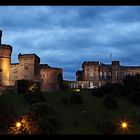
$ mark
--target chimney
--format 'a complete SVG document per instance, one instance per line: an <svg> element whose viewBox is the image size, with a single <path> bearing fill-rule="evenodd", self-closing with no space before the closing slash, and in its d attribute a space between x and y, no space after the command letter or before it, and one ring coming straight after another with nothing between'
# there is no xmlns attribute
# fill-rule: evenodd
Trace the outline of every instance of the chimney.
<svg viewBox="0 0 140 140"><path fill-rule="evenodd" d="M2 34L2 30L0 30L0 46L1 44Z"/></svg>

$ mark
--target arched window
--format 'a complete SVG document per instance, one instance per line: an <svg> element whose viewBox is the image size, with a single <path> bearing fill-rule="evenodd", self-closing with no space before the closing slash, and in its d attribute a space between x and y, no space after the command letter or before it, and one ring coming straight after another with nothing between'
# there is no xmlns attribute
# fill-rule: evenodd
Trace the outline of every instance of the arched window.
<svg viewBox="0 0 140 140"><path fill-rule="evenodd" d="M93 69L90 69L89 71L89 75L92 79L94 75L93 76L94 72Z"/></svg>

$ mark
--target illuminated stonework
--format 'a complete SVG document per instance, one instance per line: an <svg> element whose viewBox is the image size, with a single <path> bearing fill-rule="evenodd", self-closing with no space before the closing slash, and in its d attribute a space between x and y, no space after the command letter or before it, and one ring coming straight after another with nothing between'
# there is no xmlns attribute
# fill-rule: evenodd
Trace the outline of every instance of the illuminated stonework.
<svg viewBox="0 0 140 140"><path fill-rule="evenodd" d="M52 91L59 90L59 84L58 75L61 74L62 74L63 70L59 68L53 68L46 64L40 64L40 58L35 54L21 54L21 52L18 56L19 63L15 63L11 64L11 58L12 50L12 46L3 44L1 44L1 39L2 33L0 29L0 89L1 87L10 86L14 86L16 81L19 80L25 79L26 80L32 80L36 82L40 82L41 84L41 88L44 92L47 91ZM44 77L42 75L43 72L43 75L48 75L50 76Z"/></svg>
<svg viewBox="0 0 140 140"><path fill-rule="evenodd" d="M10 84L10 71L11 59L12 47L8 45L1 45L0 48L0 68L2 72L1 76L2 80L1 79L2 85L7 86L11 85Z"/></svg>
<svg viewBox="0 0 140 140"><path fill-rule="evenodd" d="M89 89L100 87L107 83L122 83L123 79L126 75L131 75L140 74L140 66L122 66L119 61L112 61L112 63L110 64L104 64L97 61L85 61L82 65L82 70L76 72L76 81L68 81L66 82L70 88L91 88Z"/></svg>

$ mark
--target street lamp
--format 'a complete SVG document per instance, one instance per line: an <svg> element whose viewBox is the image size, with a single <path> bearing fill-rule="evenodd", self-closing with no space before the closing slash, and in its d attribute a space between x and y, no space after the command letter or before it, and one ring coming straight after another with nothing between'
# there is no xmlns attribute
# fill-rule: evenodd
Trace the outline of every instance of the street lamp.
<svg viewBox="0 0 140 140"><path fill-rule="evenodd" d="M130 127L129 122L128 122L125 120L124 120L120 122L120 129L122 129L122 133L126 133L127 132L128 133L130 131L128 131Z"/></svg>
<svg viewBox="0 0 140 140"><path fill-rule="evenodd" d="M19 122L17 122L16 125L17 128L20 128L21 127L21 123Z"/></svg>
<svg viewBox="0 0 140 140"><path fill-rule="evenodd" d="M128 127L128 123L124 121L124 122L121 123L121 127L124 129L127 129Z"/></svg>

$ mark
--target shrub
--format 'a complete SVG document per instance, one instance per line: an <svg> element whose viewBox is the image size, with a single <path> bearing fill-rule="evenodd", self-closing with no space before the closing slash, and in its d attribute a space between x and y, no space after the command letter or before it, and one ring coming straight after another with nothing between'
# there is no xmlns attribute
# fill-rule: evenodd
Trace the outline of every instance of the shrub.
<svg viewBox="0 0 140 140"><path fill-rule="evenodd" d="M38 104L34 104L28 107L24 116L21 117L21 125L20 129L15 129L15 127L14 126L10 128L9 132L11 133L9 134L56 134L58 130L59 126L59 121L56 113L53 108L49 106L45 103L36 103Z"/></svg>
<svg viewBox="0 0 140 140"><path fill-rule="evenodd" d="M132 94L137 91L140 91L140 74L135 74L137 75L131 76L129 75L124 78L123 81L125 89L125 91L127 94L131 94L132 92Z"/></svg>
<svg viewBox="0 0 140 140"><path fill-rule="evenodd" d="M73 93L70 99L70 102L76 104L83 104L83 98L80 94L76 93Z"/></svg>
<svg viewBox="0 0 140 140"><path fill-rule="evenodd" d="M27 89L29 81L27 80L18 80L17 82L16 80L17 89L17 93L20 94L25 94L27 91Z"/></svg>
<svg viewBox="0 0 140 140"><path fill-rule="evenodd" d="M100 88L103 90L105 96L106 95L109 93L110 93L111 88L111 84L109 83L107 83Z"/></svg>
<svg viewBox="0 0 140 140"><path fill-rule="evenodd" d="M16 81L17 89L17 93L20 94L28 94L33 93L40 92L40 83L38 82L34 82L31 80L18 80Z"/></svg>
<svg viewBox="0 0 140 140"><path fill-rule="evenodd" d="M120 96L124 95L124 89L123 85L118 83L113 83L115 84L110 84L110 93L117 97Z"/></svg>
<svg viewBox="0 0 140 140"><path fill-rule="evenodd" d="M104 102L104 107L105 105L106 109L111 110L116 109L118 107L118 103L116 98L112 95L108 95L105 99Z"/></svg>

